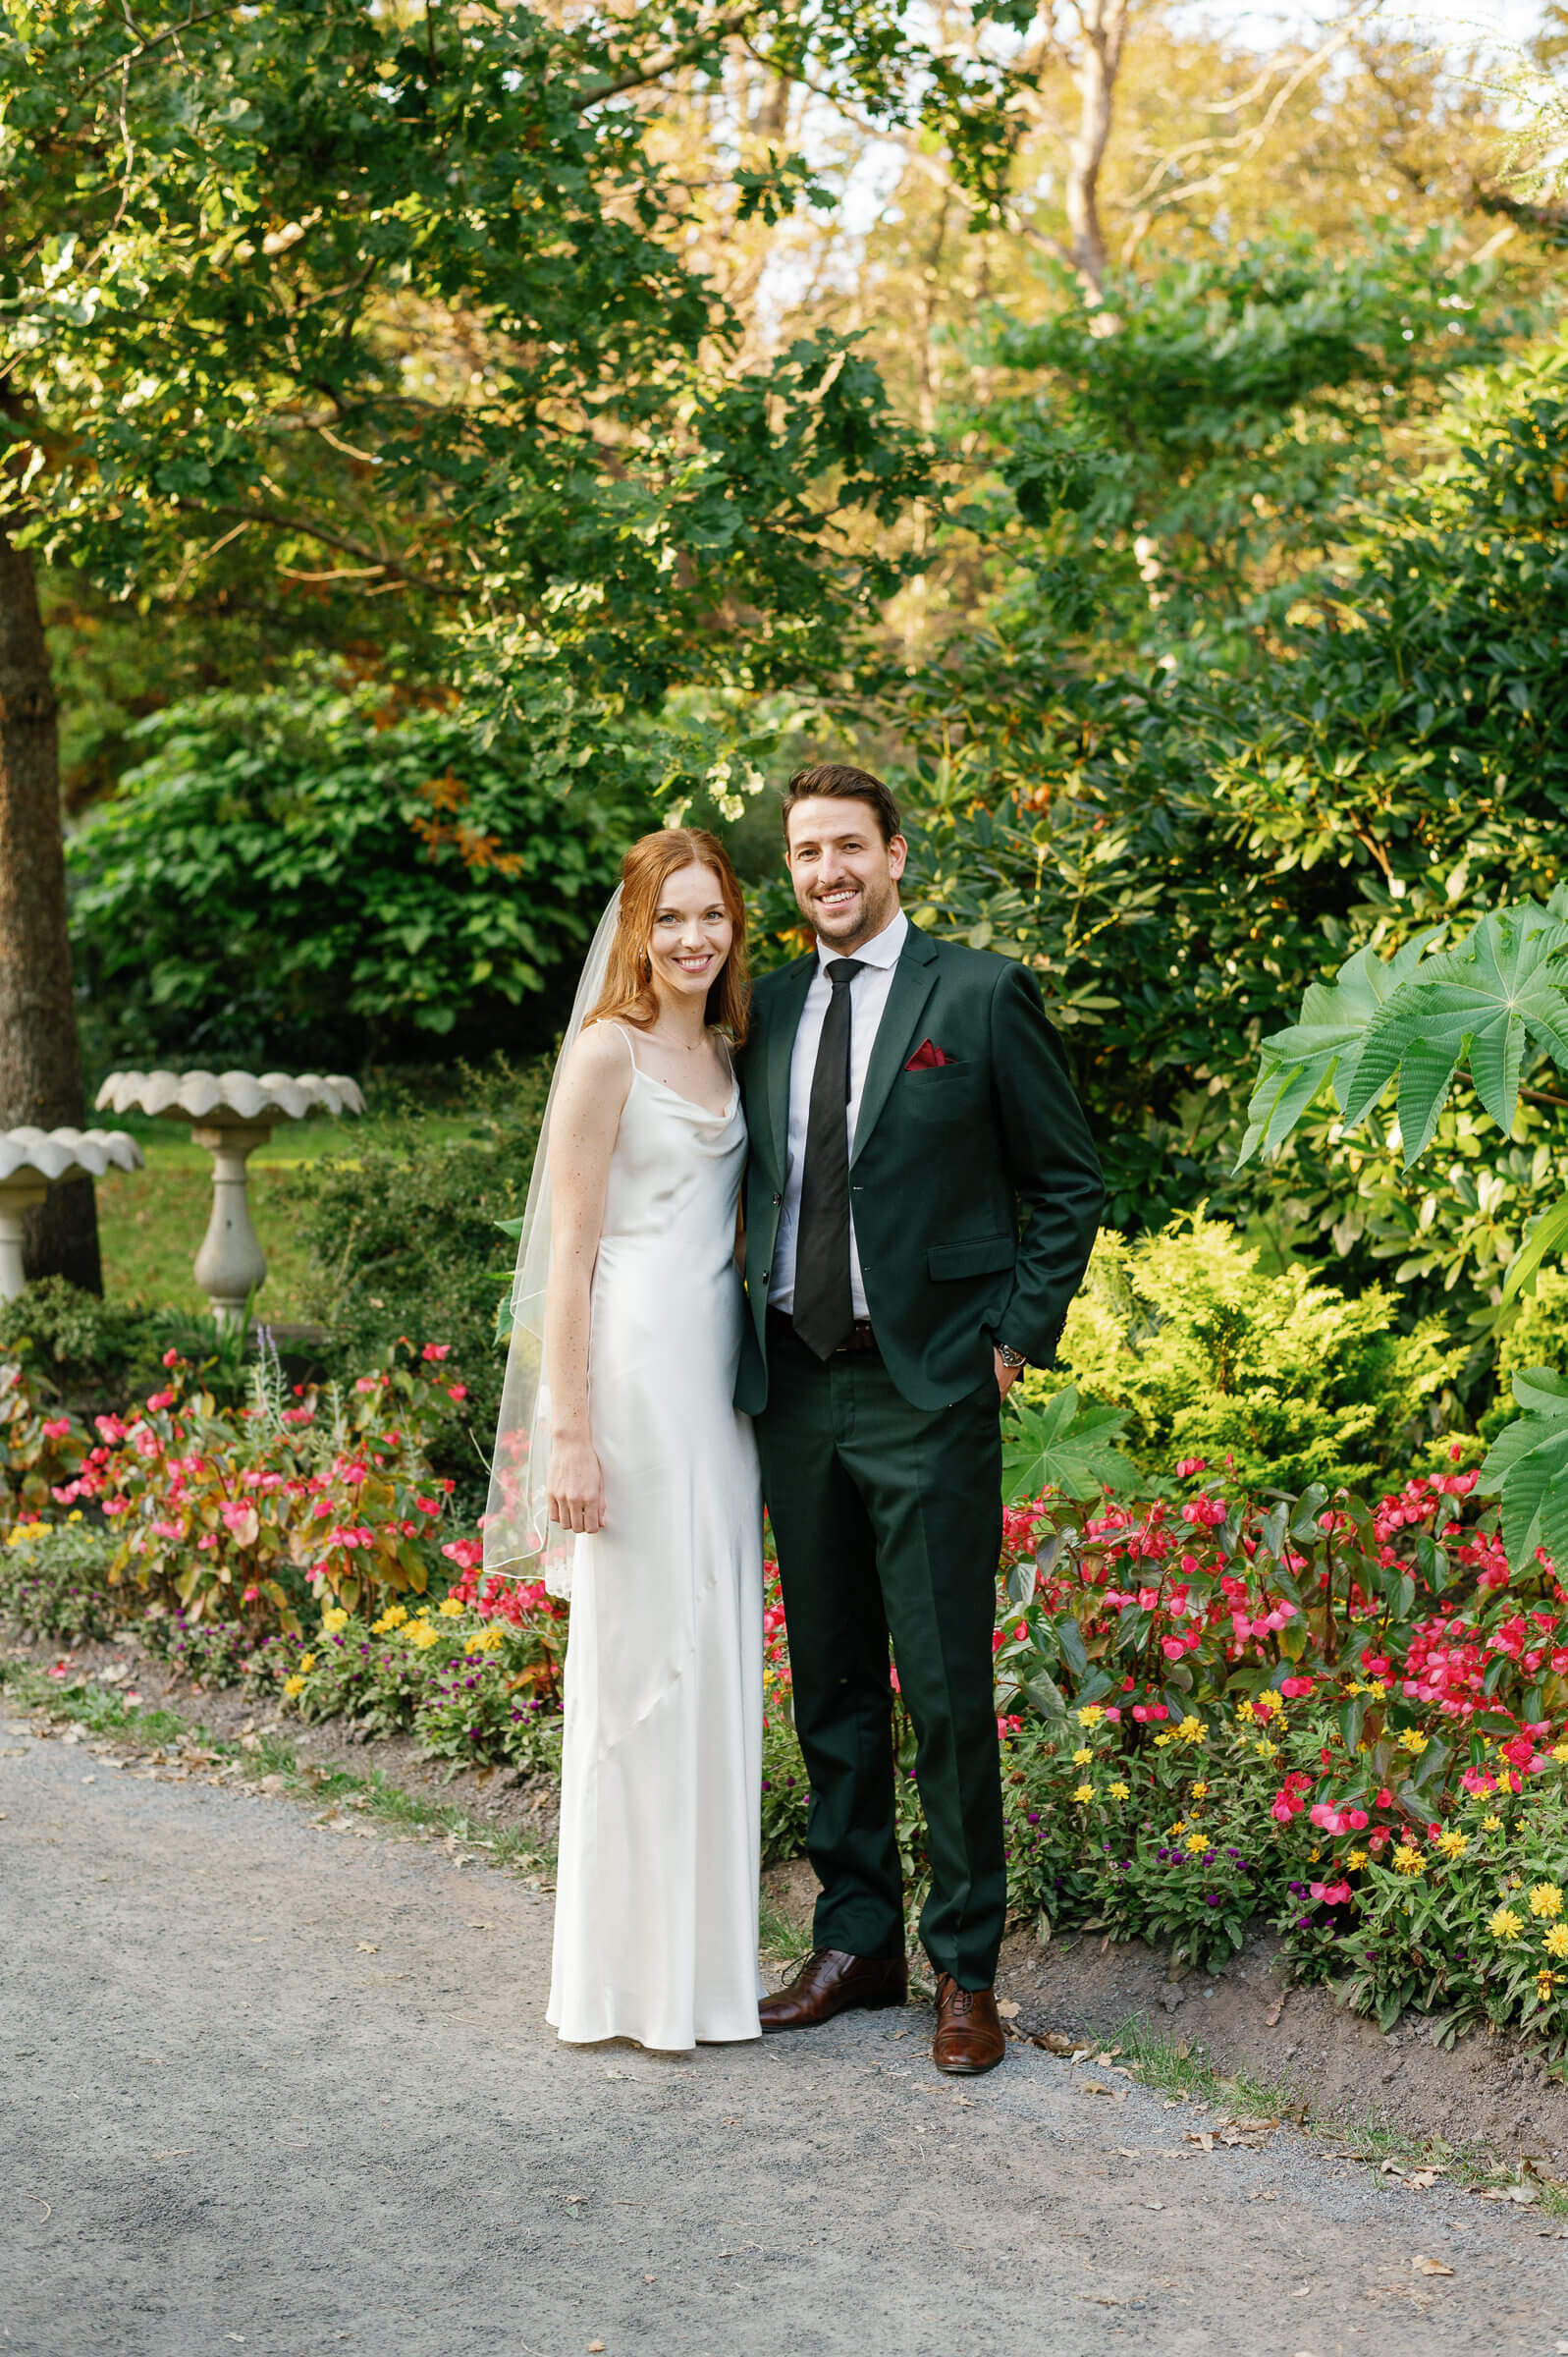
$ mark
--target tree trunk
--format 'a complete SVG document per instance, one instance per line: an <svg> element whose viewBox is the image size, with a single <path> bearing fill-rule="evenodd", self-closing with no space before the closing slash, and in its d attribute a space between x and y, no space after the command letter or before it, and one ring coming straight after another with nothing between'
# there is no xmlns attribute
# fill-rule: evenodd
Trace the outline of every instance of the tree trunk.
<svg viewBox="0 0 1568 2357"><path fill-rule="evenodd" d="M69 944L60 805L57 717L30 552L18 549L0 528L0 1127L82 1125L83 1094ZM53 1187L45 1204L28 1215L24 1243L24 1266L29 1279L56 1273L94 1292L102 1289L93 1184L86 1178Z"/></svg>
<svg viewBox="0 0 1568 2357"><path fill-rule="evenodd" d="M1108 257L1098 204L1099 177L1111 131L1113 96L1131 0L1081 0L1078 12L1082 36L1082 49L1077 77L1081 103L1079 129L1071 143L1065 201L1073 263L1089 294L1099 299Z"/></svg>

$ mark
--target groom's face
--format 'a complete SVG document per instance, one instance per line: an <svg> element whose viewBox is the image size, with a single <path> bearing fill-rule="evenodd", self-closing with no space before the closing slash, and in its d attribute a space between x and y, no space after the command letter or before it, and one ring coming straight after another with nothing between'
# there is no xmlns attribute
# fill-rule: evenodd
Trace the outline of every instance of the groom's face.
<svg viewBox="0 0 1568 2357"><path fill-rule="evenodd" d="M899 904L898 882L904 867L908 847L900 835L885 843L872 805L857 798L814 795L793 803L789 809L786 857L798 906L819 939L843 954L876 937L892 921Z"/></svg>

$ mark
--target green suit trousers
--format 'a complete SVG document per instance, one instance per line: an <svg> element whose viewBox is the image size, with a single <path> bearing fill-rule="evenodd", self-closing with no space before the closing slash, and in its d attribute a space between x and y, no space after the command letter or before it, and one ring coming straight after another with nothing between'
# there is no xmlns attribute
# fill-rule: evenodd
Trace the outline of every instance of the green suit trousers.
<svg viewBox="0 0 1568 2357"><path fill-rule="evenodd" d="M968 1989L991 1986L1005 1920L1006 1877L991 1645L1001 1524L999 1398L994 1378L947 1407L922 1410L903 1398L876 1353L843 1352L821 1362L776 1312L769 1317L770 1400L756 1430L791 1644L795 1723L811 1786L806 1846L821 1885L814 1944L875 1959L904 1952L902 1891L895 1828L889 1646L917 1742L916 1780L925 1814L934 1886L919 1927L932 1965Z"/></svg>

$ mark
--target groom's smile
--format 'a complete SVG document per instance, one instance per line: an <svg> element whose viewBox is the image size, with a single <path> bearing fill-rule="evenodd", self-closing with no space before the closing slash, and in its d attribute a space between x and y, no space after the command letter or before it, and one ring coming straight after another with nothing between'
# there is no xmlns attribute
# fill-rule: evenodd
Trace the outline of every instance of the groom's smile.
<svg viewBox="0 0 1568 2357"><path fill-rule="evenodd" d="M907 849L899 834L885 842L873 816L863 803L826 795L803 797L789 809L786 854L798 904L820 940L844 953L878 936L892 920L898 906L898 882Z"/></svg>

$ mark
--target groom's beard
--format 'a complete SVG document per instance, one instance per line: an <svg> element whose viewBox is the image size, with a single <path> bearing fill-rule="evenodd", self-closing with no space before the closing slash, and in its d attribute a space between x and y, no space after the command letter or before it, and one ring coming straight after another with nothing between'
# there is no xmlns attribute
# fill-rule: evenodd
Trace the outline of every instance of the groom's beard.
<svg viewBox="0 0 1568 2357"><path fill-rule="evenodd" d="M819 908L817 893L797 897L797 903L818 940L833 950L848 950L881 934L892 921L900 904L896 884L890 882L886 894L875 898L863 884L838 909Z"/></svg>

